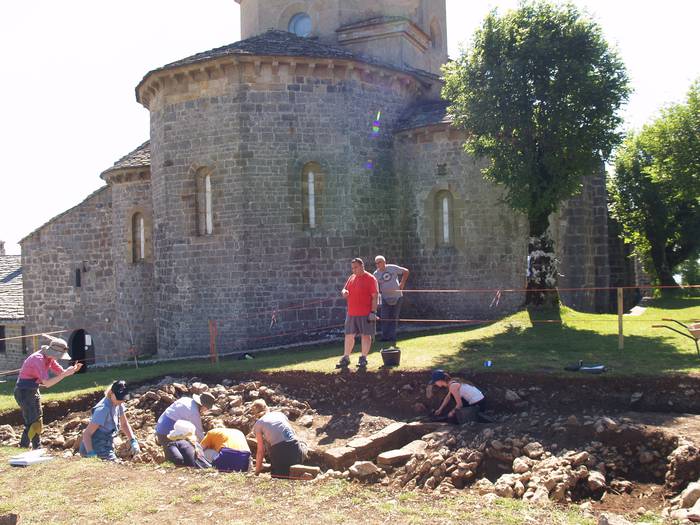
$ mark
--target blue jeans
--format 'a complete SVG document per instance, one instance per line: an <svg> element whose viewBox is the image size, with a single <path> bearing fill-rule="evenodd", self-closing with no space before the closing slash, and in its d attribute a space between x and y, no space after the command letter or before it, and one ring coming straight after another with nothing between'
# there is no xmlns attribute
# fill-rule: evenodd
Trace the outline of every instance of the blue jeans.
<svg viewBox="0 0 700 525"><path fill-rule="evenodd" d="M40 448L41 444L40 436L43 428L41 398L38 388L33 389L16 387L14 391L14 397L20 408L24 423L24 429L21 437L19 446L25 448L30 447L30 442L34 449Z"/></svg>
<svg viewBox="0 0 700 525"><path fill-rule="evenodd" d="M99 427L92 435L92 449L100 459L108 461L115 461L117 458L114 450L113 439L116 432L108 432ZM79 452L83 457L87 452L83 442L81 441Z"/></svg>
<svg viewBox="0 0 700 525"><path fill-rule="evenodd" d="M403 298L399 298L395 305L388 304L386 301L382 301L379 315L382 334L381 340L390 342L395 345L396 341L396 332Z"/></svg>

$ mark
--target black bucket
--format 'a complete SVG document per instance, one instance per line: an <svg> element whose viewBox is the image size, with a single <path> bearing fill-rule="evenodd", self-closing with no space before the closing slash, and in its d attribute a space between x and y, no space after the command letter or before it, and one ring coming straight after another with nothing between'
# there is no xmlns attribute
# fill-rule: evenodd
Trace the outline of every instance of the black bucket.
<svg viewBox="0 0 700 525"><path fill-rule="evenodd" d="M386 349L382 349L380 353L383 359L384 367L392 367L399 366L400 363L401 351L399 348L390 348Z"/></svg>

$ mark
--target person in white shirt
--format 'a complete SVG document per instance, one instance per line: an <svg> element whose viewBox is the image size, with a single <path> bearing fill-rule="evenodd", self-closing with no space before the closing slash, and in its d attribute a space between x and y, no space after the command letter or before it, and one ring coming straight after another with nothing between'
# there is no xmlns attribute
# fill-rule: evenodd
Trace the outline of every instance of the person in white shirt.
<svg viewBox="0 0 700 525"><path fill-rule="evenodd" d="M439 408L435 410L434 414L438 416L444 411L451 399L454 399L455 406L448 414L448 418L455 420L460 424L469 421L475 421L479 419L479 412L486 396L473 384L467 381L461 381L453 380L448 373L442 370L434 370L429 385L434 385L438 387L447 388L447 393Z"/></svg>

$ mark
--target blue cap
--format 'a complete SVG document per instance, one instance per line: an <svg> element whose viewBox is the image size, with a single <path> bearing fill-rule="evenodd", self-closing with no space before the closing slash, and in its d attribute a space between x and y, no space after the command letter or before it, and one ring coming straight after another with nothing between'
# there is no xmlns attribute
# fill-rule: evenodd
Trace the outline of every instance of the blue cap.
<svg viewBox="0 0 700 525"><path fill-rule="evenodd" d="M447 375L443 370L439 369L432 371L432 376L430 381L429 384L433 384L441 380L446 380L448 376Z"/></svg>

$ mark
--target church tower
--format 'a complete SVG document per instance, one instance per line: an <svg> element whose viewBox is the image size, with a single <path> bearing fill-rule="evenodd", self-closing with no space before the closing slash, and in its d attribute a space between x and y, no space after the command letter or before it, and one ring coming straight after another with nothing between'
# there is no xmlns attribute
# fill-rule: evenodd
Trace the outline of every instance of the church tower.
<svg viewBox="0 0 700 525"><path fill-rule="evenodd" d="M339 44L355 52L361 53L395 66L413 68L439 74L441 65L447 61L446 11L445 0L235 0L241 6L241 37L245 39L262 33L269 29L275 29L287 31L328 44Z"/></svg>

